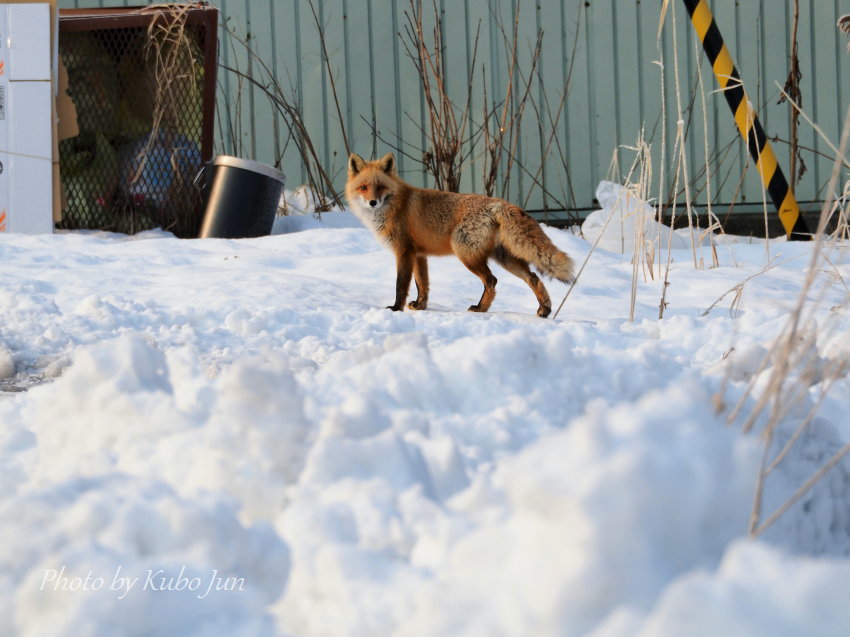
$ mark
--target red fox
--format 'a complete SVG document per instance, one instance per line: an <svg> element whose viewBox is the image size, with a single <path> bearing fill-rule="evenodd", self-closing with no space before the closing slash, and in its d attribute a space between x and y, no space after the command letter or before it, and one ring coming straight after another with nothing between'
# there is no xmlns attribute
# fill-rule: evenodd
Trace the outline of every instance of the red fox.
<svg viewBox="0 0 850 637"><path fill-rule="evenodd" d="M411 279L415 279L418 297L406 307L418 310L426 310L429 293L427 256L455 254L466 267L481 279L485 289L478 303L469 307L469 311L486 312L494 300L497 280L488 266L488 259L493 258L507 270L527 283L539 301L538 316L547 317L551 311L551 300L542 282L529 268L530 262L543 273L566 283L573 281L573 260L555 247L536 222L522 209L503 200L475 194L461 194L414 187L399 179L393 154L388 152L381 159L367 162L355 153L349 156L346 194L351 210L373 233L395 253L397 265L396 294L391 310L402 310L408 295Z"/></svg>

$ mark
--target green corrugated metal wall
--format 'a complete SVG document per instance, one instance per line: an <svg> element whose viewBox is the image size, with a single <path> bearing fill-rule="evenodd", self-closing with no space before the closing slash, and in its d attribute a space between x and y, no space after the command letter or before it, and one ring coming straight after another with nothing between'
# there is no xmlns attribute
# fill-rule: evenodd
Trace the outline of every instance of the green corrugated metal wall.
<svg viewBox="0 0 850 637"><path fill-rule="evenodd" d="M443 15L445 55L450 92L462 100L470 83L473 87L473 112L477 118L483 107L482 78L485 74L490 97L506 82L506 60L499 23L510 30L514 9L519 5L520 58L527 64L538 29L543 31L539 78L533 82L518 152L521 168L512 172L508 197L532 209L593 209L596 184L607 176L616 150L620 180L633 160L633 147L643 126L652 150L655 197L662 172L667 185L672 184L671 159L677 120L672 15L657 45L661 0L435 0ZM326 40L351 149L365 156L384 152L397 143L414 155L421 153L426 115L417 74L402 42L408 0L313 0ZM215 0L225 25L243 38L249 33L252 45L296 100L325 167L342 189L346 152L309 0ZM694 108L685 114L688 166L693 177L706 165L703 101L697 82L698 64L704 85L713 200L720 210L731 202L756 205L763 200L762 187L707 67L681 4L673 0L682 101ZM787 75L792 3L769 0L711 0L711 7L769 136L780 138L775 147L782 167L788 169L789 106L776 102ZM804 109L836 144L850 96L850 58L845 37L836 30L837 17L850 11L850 0L802 0L799 39ZM275 115L262 91L221 70L217 142L219 150L282 165L292 187L304 181L304 172L279 116ZM807 170L795 191L800 202L821 200L832 169L831 150L805 122L799 135ZM224 65L251 71L244 47L223 33L219 58ZM473 154L464 172L463 190L481 190L481 158ZM401 156L399 166L409 181L426 184L419 162ZM60 7L133 6L140 2L76 0L59 0ZM566 110L557 121L551 152L540 167L559 100L567 88ZM473 78L469 70L477 24L481 23L477 69ZM661 170L661 139L666 133L668 169ZM705 203L704 180L696 179L697 201ZM662 84L668 112L661 118Z"/></svg>

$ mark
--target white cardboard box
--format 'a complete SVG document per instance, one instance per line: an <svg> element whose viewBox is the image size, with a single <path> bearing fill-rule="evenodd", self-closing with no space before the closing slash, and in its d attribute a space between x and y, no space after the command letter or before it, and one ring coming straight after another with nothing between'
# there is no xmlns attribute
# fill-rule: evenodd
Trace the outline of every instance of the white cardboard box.
<svg viewBox="0 0 850 637"><path fill-rule="evenodd" d="M5 120L0 121L0 150L21 155L52 160L52 88L50 82L38 81L28 81L24 82L8 82L6 93L6 109Z"/></svg>
<svg viewBox="0 0 850 637"><path fill-rule="evenodd" d="M0 152L0 233L9 231L8 211L9 209L9 187L8 172L10 161L8 156L4 153Z"/></svg>
<svg viewBox="0 0 850 637"><path fill-rule="evenodd" d="M52 164L53 130L52 112L53 100L50 5L46 3L31 4L0 4L0 232L50 233L53 229L53 171Z"/></svg>
<svg viewBox="0 0 850 637"><path fill-rule="evenodd" d="M0 164L3 168L3 172L0 176L0 217L5 216L5 220L0 220L0 228L5 227L4 231L21 233L40 234L53 232L52 162L48 159L41 159L12 155L0 151Z"/></svg>
<svg viewBox="0 0 850 637"><path fill-rule="evenodd" d="M7 15L7 42L10 52L9 81L51 81L50 18L50 5L46 3L36 4L10 4L5 6Z"/></svg>

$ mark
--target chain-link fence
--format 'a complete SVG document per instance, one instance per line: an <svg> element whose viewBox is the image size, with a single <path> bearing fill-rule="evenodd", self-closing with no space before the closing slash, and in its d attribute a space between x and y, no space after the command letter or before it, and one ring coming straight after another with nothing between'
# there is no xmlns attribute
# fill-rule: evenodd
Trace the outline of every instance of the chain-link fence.
<svg viewBox="0 0 850 637"><path fill-rule="evenodd" d="M69 93L76 107L80 135L59 143L61 176L64 193L63 218L58 227L68 229L89 228L131 233L161 227L183 237L196 237L201 221L200 198L193 181L209 151L202 148L203 126L213 118L204 116L204 109L214 107L205 103L204 85L209 66L205 64L205 38L216 36L203 25L188 23L184 15L148 14L147 25L115 28L114 11L111 19L90 19L85 29L76 24L73 31L61 30L58 49L69 74Z"/></svg>

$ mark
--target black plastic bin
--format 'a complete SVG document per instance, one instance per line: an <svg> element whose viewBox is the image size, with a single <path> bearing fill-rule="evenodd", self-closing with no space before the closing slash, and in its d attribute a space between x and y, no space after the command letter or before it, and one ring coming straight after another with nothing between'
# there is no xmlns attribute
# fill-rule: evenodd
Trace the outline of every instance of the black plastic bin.
<svg viewBox="0 0 850 637"><path fill-rule="evenodd" d="M271 166L259 162L225 155L217 156L212 165L205 166L203 170L202 199L205 203L204 219L200 234L200 238L247 238L264 236L270 234L285 181L285 174Z"/></svg>

